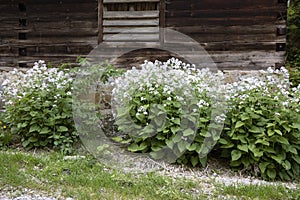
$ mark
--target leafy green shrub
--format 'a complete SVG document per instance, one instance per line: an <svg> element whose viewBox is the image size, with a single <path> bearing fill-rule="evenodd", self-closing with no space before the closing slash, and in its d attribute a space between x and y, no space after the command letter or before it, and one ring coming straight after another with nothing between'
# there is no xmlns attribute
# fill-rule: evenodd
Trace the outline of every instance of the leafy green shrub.
<svg viewBox="0 0 300 200"><path fill-rule="evenodd" d="M231 99L232 107L227 116L224 132L220 141L220 147L223 151L223 156L231 158L231 166L236 169L241 169L245 168L260 175L266 179L272 179L279 178L283 180L289 180L294 178L299 175L300 169L300 123L299 100L299 87L290 92L289 90L288 71L282 67L281 71L277 70L268 69L268 71L261 71L259 77L247 77L241 78L241 81L228 85L229 90L228 95Z"/></svg>
<svg viewBox="0 0 300 200"><path fill-rule="evenodd" d="M171 162L175 162L196 165L200 163L205 164L205 158L200 159L199 154L201 150L203 141L207 134L211 116L213 102L220 89L219 85L223 78L223 73L213 73L207 69L196 69L195 67L173 58L164 63L157 61L154 63L146 61L142 66L142 70L133 69L129 70L115 81L115 87L113 91L114 103L117 107L116 120L119 130L127 135L126 139L129 143L128 150L134 152L151 152L150 155L156 159L165 159ZM123 139L119 137L114 139L119 142ZM217 119L222 122L222 114Z"/></svg>
<svg viewBox="0 0 300 200"><path fill-rule="evenodd" d="M8 130L8 126L3 119L3 113L0 113L0 148L2 148L6 147L11 144L11 143L13 139L13 138L12 134Z"/></svg>
<svg viewBox="0 0 300 200"><path fill-rule="evenodd" d="M3 90L2 94L5 100L5 119L9 124L9 128L12 134L20 135L22 144L25 148L29 149L37 147L53 147L67 153L72 151L73 144L78 141L78 135L75 129L72 114L72 95L71 91L72 79L67 70L61 70L57 68L47 68L43 61L39 61L34 64L33 68L24 73L15 69L15 70L11 72L12 79L6 80L3 84Z"/></svg>

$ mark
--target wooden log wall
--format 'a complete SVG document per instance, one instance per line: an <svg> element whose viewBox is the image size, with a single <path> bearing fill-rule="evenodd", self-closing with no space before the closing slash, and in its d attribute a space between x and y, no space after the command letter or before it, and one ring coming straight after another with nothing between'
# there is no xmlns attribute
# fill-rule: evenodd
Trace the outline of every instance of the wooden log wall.
<svg viewBox="0 0 300 200"><path fill-rule="evenodd" d="M279 66L284 64L286 36L286 21L287 1L283 0L202 0L191 0L187 1L177 0L168 0L166 6L166 27L179 31L191 37L201 44L209 53L220 69L227 70L237 69L242 70L260 69L272 66ZM167 36L164 41L171 44L175 39Z"/></svg>
<svg viewBox="0 0 300 200"><path fill-rule="evenodd" d="M116 51L122 44L126 47L128 41L142 41L145 48L158 48L163 43L171 46L178 41L170 35L165 36L158 32L158 27L170 28L183 33L189 36L201 44L209 53L220 69L227 70L237 69L242 70L262 69L271 66L279 66L284 64L286 36L286 17L287 5L286 0L230 0L226 1L220 0L191 0L187 1L181 0L0 0L0 66L19 66L24 67L39 59L43 59L49 62L58 63L70 61L74 62L78 55L87 55L99 42L111 40L111 51ZM144 59L166 59L171 56L168 52L146 49L142 51L135 51L131 55L127 54L118 60L122 64L140 62ZM125 30L129 30L128 37L114 39L109 37ZM201 57L197 52L191 52L190 56ZM129 32L136 27L144 27L137 31Z"/></svg>
<svg viewBox="0 0 300 200"><path fill-rule="evenodd" d="M16 66L24 67L32 65L36 60L43 59L54 64L65 62L75 62L78 56L87 54L97 45L98 29L98 0L9 0L0 0L0 62L0 66Z"/></svg>

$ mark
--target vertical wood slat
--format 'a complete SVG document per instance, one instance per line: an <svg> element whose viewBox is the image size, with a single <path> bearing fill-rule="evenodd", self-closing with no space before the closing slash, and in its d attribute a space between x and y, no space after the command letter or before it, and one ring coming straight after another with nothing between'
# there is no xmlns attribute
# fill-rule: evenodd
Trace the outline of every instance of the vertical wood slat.
<svg viewBox="0 0 300 200"><path fill-rule="evenodd" d="M98 43L99 45L102 41L103 43L103 0L98 0Z"/></svg>
<svg viewBox="0 0 300 200"><path fill-rule="evenodd" d="M159 21L160 33L159 37L160 41L160 44L163 45L164 41L164 29L162 28L165 28L165 13L166 7L165 0L161 0L159 4Z"/></svg>

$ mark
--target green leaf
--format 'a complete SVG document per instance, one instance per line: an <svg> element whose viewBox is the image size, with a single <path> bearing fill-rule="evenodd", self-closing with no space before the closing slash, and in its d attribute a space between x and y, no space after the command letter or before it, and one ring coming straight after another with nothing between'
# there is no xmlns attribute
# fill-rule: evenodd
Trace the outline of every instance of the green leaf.
<svg viewBox="0 0 300 200"><path fill-rule="evenodd" d="M249 132L256 133L263 133L264 132L264 128L256 127L257 126L252 126L250 130L249 131Z"/></svg>
<svg viewBox="0 0 300 200"><path fill-rule="evenodd" d="M258 158L263 156L263 152L262 152L257 148L256 147L253 143L252 145L248 145L250 146L248 147L250 151L254 154L254 157L258 157Z"/></svg>
<svg viewBox="0 0 300 200"><path fill-rule="evenodd" d="M182 140L182 138L181 134L176 134L174 138L171 140L175 143L177 143Z"/></svg>
<svg viewBox="0 0 300 200"><path fill-rule="evenodd" d="M242 152L237 150L233 150L231 153L232 161L235 161L240 159L242 155Z"/></svg>
<svg viewBox="0 0 300 200"><path fill-rule="evenodd" d="M286 157L281 156L283 155L277 154L279 155L272 155L271 158L275 160L277 163L282 164L282 163L285 158Z"/></svg>
<svg viewBox="0 0 300 200"><path fill-rule="evenodd" d="M254 143L257 144L262 144L266 146L269 146L271 144L269 142L261 139L259 139Z"/></svg>
<svg viewBox="0 0 300 200"><path fill-rule="evenodd" d="M185 141L179 141L181 142L177 143L177 146L180 152L181 153L182 153L188 149L186 148L190 145Z"/></svg>
<svg viewBox="0 0 300 200"><path fill-rule="evenodd" d="M38 138L37 138L33 136L31 136L28 140L29 142L34 143L38 141Z"/></svg>
<svg viewBox="0 0 300 200"><path fill-rule="evenodd" d="M276 170L274 169L267 169L267 174L270 179L274 180L276 177Z"/></svg>
<svg viewBox="0 0 300 200"><path fill-rule="evenodd" d="M174 144L173 140L168 140L167 139L166 144L170 149L173 149L174 145Z"/></svg>
<svg viewBox="0 0 300 200"><path fill-rule="evenodd" d="M300 156L298 155L293 155L292 157L300 166Z"/></svg>
<svg viewBox="0 0 300 200"><path fill-rule="evenodd" d="M279 130L276 129L275 132L281 136L284 134Z"/></svg>
<svg viewBox="0 0 300 200"><path fill-rule="evenodd" d="M22 146L26 148L30 143L30 141L28 140L24 140L26 141L22 142Z"/></svg>
<svg viewBox="0 0 300 200"><path fill-rule="evenodd" d="M202 167L206 167L207 163L207 156L204 157L199 159L200 163L201 163Z"/></svg>
<svg viewBox="0 0 300 200"><path fill-rule="evenodd" d="M244 114L241 115L241 120L244 121L250 119L250 117L248 115Z"/></svg>
<svg viewBox="0 0 300 200"><path fill-rule="evenodd" d="M273 136L275 133L276 132L272 130L268 130L267 133L269 137Z"/></svg>
<svg viewBox="0 0 300 200"><path fill-rule="evenodd" d="M135 143L132 143L132 144L128 146L128 151L135 152L139 151L139 145Z"/></svg>
<svg viewBox="0 0 300 200"><path fill-rule="evenodd" d="M291 168L291 163L287 160L285 160L282 164L282 165L286 170L290 170Z"/></svg>
<svg viewBox="0 0 300 200"><path fill-rule="evenodd" d="M194 135L195 133L195 131L190 128L184 131L183 132L183 136L187 137L188 136Z"/></svg>
<svg viewBox="0 0 300 200"><path fill-rule="evenodd" d="M235 129L237 129L245 125L245 123L241 121L238 121L235 126Z"/></svg>
<svg viewBox="0 0 300 200"><path fill-rule="evenodd" d="M300 130L300 124L298 123L293 123L293 126L292 127L296 129Z"/></svg>
<svg viewBox="0 0 300 200"><path fill-rule="evenodd" d="M190 160L193 167L196 167L198 165L199 161L199 157L197 156L192 156Z"/></svg>
<svg viewBox="0 0 300 200"><path fill-rule="evenodd" d="M242 151L247 152L248 152L248 145L246 144L242 145L238 145L237 148Z"/></svg>
<svg viewBox="0 0 300 200"><path fill-rule="evenodd" d="M195 143L187 147L187 150L190 151L196 151L198 147L201 147L197 144Z"/></svg>
<svg viewBox="0 0 300 200"><path fill-rule="evenodd" d="M29 133L36 132L40 130L40 126L36 124L34 124L30 126Z"/></svg>
<svg viewBox="0 0 300 200"><path fill-rule="evenodd" d="M263 163L259 163L259 167L262 174L264 174L266 170L268 165L270 165L270 163L268 162L261 162Z"/></svg>
<svg viewBox="0 0 300 200"><path fill-rule="evenodd" d="M59 126L57 129L58 132L64 132L68 131L68 128L64 126Z"/></svg>
<svg viewBox="0 0 300 200"><path fill-rule="evenodd" d="M172 122L178 125L182 124L181 123L181 122L180 118L176 118L170 121L172 121Z"/></svg>
<svg viewBox="0 0 300 200"><path fill-rule="evenodd" d="M172 126L171 128L171 132L174 134L176 134L180 129L180 127L176 127Z"/></svg>
<svg viewBox="0 0 300 200"><path fill-rule="evenodd" d="M47 127L45 127L41 129L39 133L42 134L47 134L51 132L51 130Z"/></svg>

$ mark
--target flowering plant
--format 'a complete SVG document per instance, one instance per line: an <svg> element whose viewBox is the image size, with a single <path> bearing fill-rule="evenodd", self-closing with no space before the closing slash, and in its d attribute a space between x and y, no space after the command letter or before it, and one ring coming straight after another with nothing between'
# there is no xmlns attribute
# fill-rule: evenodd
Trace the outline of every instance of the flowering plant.
<svg viewBox="0 0 300 200"><path fill-rule="evenodd" d="M128 71L122 76L115 80L115 86L113 93L114 105L116 105L116 123L119 127L120 131L126 134L130 142L128 150L134 152L151 152L150 155L156 159L166 159L172 162L176 161L180 163L190 163L194 166L205 163L205 157L202 161L198 155L201 149L203 140L207 133L208 125L210 121L212 107L212 103L217 98L216 94L220 91L220 83L223 79L223 72L214 73L207 69L198 69L193 65L187 64L177 59L173 58L165 62L155 61L154 63L147 61L141 65L141 69L134 68ZM219 115L219 120L224 120L224 115ZM120 137L115 139L120 141Z"/></svg>
<svg viewBox="0 0 300 200"><path fill-rule="evenodd" d="M231 109L228 113L223 134L220 143L223 150L223 156L231 157L231 166L238 169L245 168L261 176L266 179L274 179L278 177L284 180L288 180L297 176L300 171L300 157L298 156L300 152L300 131L299 92L299 88L294 88L292 92L290 90L289 76L288 72L284 67L277 71L270 68L266 71L260 71L258 76L253 76L241 77L240 81L227 85L228 90L227 94L227 98L231 105Z"/></svg>
<svg viewBox="0 0 300 200"><path fill-rule="evenodd" d="M20 71L16 69L10 72L13 78L5 80L2 85L3 89L1 95L5 102L5 110L4 114L7 122L9 122L11 133L21 135L22 145L29 149L35 147L53 147L61 150L67 153L72 150L72 146L77 140L78 136L75 130L72 115L72 96L71 89L72 79L67 70L61 70L57 68L47 68L46 64L42 61L39 61L34 64L33 68L25 72Z"/></svg>

